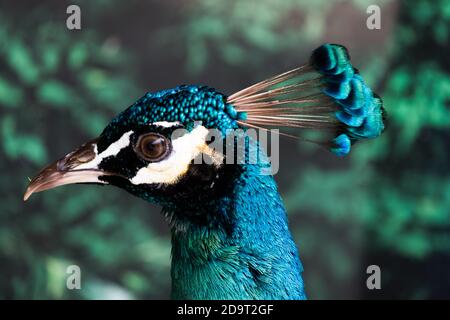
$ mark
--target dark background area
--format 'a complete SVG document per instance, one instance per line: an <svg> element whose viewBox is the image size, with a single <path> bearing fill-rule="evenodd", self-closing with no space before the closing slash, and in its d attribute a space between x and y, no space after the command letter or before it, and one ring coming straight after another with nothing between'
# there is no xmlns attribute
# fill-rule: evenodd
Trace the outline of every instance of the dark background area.
<svg viewBox="0 0 450 320"><path fill-rule="evenodd" d="M34 196L26 204L21 200L28 181L40 168L98 134L112 117L145 93L184 84L207 84L226 94L230 94L253 83L307 62L311 51L324 42L340 43L348 47L354 64L366 80L383 98L389 117L388 128L381 138L357 145L350 156L341 159L313 145L281 138L280 170L276 178L289 213L290 226L298 245L303 264L307 295L312 299L406 298L411 299L450 298L450 181L449 177L450 95L449 57L450 5L448 1L355 0L351 1L269 0L105 1L2 1L0 5L0 217L0 298L7 299L134 299L162 299L170 297L170 235L159 208L111 187L85 186L68 186ZM73 264L80 266L82 273L82 290L66 290L66 267ZM366 288L366 268L373 263L381 267L382 289L371 291ZM81 30L70 31L66 27L66 7L77 3L81 9ZM368 30L366 8L373 3L381 7L381 30Z"/></svg>

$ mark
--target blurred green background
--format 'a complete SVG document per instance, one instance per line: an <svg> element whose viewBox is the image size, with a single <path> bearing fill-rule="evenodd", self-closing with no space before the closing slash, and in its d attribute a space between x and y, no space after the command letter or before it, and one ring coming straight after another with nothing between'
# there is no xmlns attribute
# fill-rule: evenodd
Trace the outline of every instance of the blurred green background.
<svg viewBox="0 0 450 320"><path fill-rule="evenodd" d="M312 145L281 139L281 170L276 177L288 209L290 222L305 268L304 276L308 295L311 299L378 298L450 298L450 181L449 177L450 133L450 45L450 5L448 0L382 1L275 0L101 1L1 1L0 15L0 299L26 298L37 299L169 298L170 235L158 208L113 187L68 186L34 196L25 204L22 199L28 176L32 176L42 167L98 134L114 115L132 103L144 93L183 84L207 84L229 94L252 83L306 62L312 49L325 42L341 43L349 48L353 61L369 84L383 97L389 117L389 128L380 139L357 145L349 158L338 158ZM81 31L69 31L66 27L66 7L73 2L82 8ZM380 265L382 275L382 290L369 291L366 287L366 267L372 264ZM72 264L80 265L82 272L82 290L66 290L66 267ZM368 30L366 9L371 3L381 6L381 30Z"/></svg>

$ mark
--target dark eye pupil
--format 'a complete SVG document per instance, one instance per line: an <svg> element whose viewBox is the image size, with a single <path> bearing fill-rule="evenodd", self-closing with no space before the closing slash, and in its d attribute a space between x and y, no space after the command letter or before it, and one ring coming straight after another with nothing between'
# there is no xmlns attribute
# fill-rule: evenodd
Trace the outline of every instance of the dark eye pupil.
<svg viewBox="0 0 450 320"><path fill-rule="evenodd" d="M151 141L147 141L145 147L146 150L145 150L147 154L157 156L163 153L164 149L164 143L163 139L158 137L159 138L153 139L148 139Z"/></svg>
<svg viewBox="0 0 450 320"><path fill-rule="evenodd" d="M158 160L165 156L168 150L168 142L166 138L160 135L156 134L148 134L139 138L138 145L138 151L142 157L146 158L145 159L153 161Z"/></svg>

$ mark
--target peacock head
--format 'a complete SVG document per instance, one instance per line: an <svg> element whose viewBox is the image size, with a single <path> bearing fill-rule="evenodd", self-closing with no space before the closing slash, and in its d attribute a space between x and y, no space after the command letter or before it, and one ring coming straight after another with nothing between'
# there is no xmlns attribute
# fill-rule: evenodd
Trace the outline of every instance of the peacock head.
<svg viewBox="0 0 450 320"><path fill-rule="evenodd" d="M25 201L33 193L68 184L79 183L111 184L122 188L144 199L164 205L171 205L175 202L186 201L191 193L202 194L203 189L210 189L219 178L225 155L210 146L211 142L218 137L225 137L220 134L238 127L237 121L241 115L226 100L226 96L206 86L191 86L183 85L170 90L146 94L132 105L114 118L97 138L83 145L42 170L31 182L24 196ZM211 128L219 135L211 135Z"/></svg>
<svg viewBox="0 0 450 320"><path fill-rule="evenodd" d="M24 196L25 201L33 193L68 184L81 183L111 184L122 188L144 199L167 206L182 204L186 206L194 199L212 199L214 192L222 192L228 181L232 182L235 166L224 165L227 159L223 152L211 147L211 129L218 131L224 140L230 130L242 128L254 128L266 130L271 127L290 127L329 132L327 138L316 142L338 155L347 155L355 142L379 136L384 129L382 101L365 83L356 69L352 66L346 49L338 45L326 44L313 51L310 62L300 67L263 81L229 96L220 93L209 87L184 85L171 89L145 95L111 121L98 138L89 142L42 170L31 182ZM199 157L209 161L196 161Z"/></svg>

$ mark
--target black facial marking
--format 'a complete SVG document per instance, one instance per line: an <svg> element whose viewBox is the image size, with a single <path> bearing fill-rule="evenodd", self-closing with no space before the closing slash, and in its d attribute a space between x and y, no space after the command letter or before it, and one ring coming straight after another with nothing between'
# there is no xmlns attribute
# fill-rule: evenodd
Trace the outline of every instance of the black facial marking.
<svg viewBox="0 0 450 320"><path fill-rule="evenodd" d="M102 134L97 143L97 149L99 154L108 148L113 143L120 139L126 132L133 131L130 137L130 144L124 148L121 149L117 155L110 156L106 158L99 164L99 168L108 172L112 172L129 179L133 178L141 168L146 167L152 161L148 161L136 154L135 148L140 136L151 133L155 133L163 136L170 140L175 130L177 130L177 138L181 136L185 133L184 130L178 130L183 128L182 124L169 127L143 124L139 125L134 124L132 128L127 126L117 128L117 134ZM170 149L167 156L170 156ZM164 159L159 159L160 161Z"/></svg>
<svg viewBox="0 0 450 320"><path fill-rule="evenodd" d="M135 151L133 150L132 146L128 146L120 150L120 151L117 155L108 157L102 160L98 167L103 170L108 172L112 172L125 177L130 178L134 177L139 169L148 165L148 163L144 161L136 155Z"/></svg>

